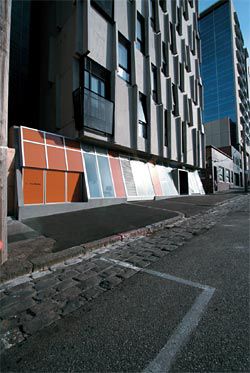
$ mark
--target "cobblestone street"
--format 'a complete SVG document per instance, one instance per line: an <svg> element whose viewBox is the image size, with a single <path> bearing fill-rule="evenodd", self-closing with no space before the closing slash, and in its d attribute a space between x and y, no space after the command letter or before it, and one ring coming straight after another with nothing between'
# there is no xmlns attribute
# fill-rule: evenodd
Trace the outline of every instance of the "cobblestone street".
<svg viewBox="0 0 250 373"><path fill-rule="evenodd" d="M125 268L115 264L112 260L122 261L137 267L144 268L155 262L160 261L162 257L168 255L171 251L176 250L187 241L198 235L202 235L206 231L213 228L215 224L232 211L247 208L249 202L248 196L244 195L232 199L212 208L207 212L186 219L149 236L132 239L126 239L118 244L96 250L84 256L80 256L51 267L44 271L21 277L1 285L0 292L1 344L1 349L7 349L27 339L38 331L50 325L59 319L64 317L90 302L101 294L110 290L138 272L138 268Z"/></svg>

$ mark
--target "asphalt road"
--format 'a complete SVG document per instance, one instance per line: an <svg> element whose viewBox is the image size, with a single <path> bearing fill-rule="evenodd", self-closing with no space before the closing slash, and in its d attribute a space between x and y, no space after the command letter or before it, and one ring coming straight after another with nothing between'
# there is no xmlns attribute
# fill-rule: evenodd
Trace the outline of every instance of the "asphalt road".
<svg viewBox="0 0 250 373"><path fill-rule="evenodd" d="M195 237L184 245L150 266L152 273L146 271L132 277L110 291L102 294L95 300L52 326L36 334L21 344L3 353L0 372L136 372L145 370L155 359L162 364L157 372L250 372L249 355L249 212L247 206L240 211L231 213L209 231L201 236ZM207 289L215 289L207 303L197 304L197 298ZM162 273L178 277L173 279L160 277ZM171 356L171 364L167 367L166 356ZM202 290L197 283L208 286ZM198 317L199 307L202 307L202 315ZM189 284L181 279L190 280Z"/></svg>

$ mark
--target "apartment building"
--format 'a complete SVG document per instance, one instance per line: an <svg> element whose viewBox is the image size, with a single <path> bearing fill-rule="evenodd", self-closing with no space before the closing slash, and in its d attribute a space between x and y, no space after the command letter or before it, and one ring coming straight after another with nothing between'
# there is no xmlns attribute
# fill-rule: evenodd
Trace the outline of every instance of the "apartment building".
<svg viewBox="0 0 250 373"><path fill-rule="evenodd" d="M249 170L250 140L250 108L247 66L248 52L244 46L244 42L237 14L234 8L232 0L220 0L199 15L199 27L201 39L202 61L201 74L204 86L204 110L203 119L205 131L207 138L207 145L212 145L218 147L232 146L240 151L244 168Z"/></svg>
<svg viewBox="0 0 250 373"><path fill-rule="evenodd" d="M37 67L36 88L32 93L37 99L37 121L30 123L15 123L23 126L14 128L12 142L17 149L17 178L19 217L25 217L132 200L160 198L183 194L204 193L198 171L205 165L204 130L202 122L203 88L200 73L201 48L198 27L198 1L190 0L121 0L74 0L70 1L36 1L31 4L35 10ZM16 100L11 95L9 100Z"/></svg>

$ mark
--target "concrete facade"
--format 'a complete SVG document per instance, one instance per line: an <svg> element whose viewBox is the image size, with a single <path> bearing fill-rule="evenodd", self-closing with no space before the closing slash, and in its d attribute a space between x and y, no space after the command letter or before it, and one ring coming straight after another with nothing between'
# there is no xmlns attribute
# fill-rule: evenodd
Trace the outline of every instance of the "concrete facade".
<svg viewBox="0 0 250 373"><path fill-rule="evenodd" d="M150 1L113 1L113 19L108 19L99 11L98 2L88 0L71 2L42 2L40 16L43 27L42 39L40 41L41 55L40 92L40 121L39 128L71 137L79 137L84 140L115 148L123 149L130 153L143 153L147 157L158 157L196 168L204 166L204 131L201 119L202 95L202 84L199 71L200 42L197 21L197 1L153 1L155 16L155 31L150 24ZM106 69L110 74L110 101L114 103L113 136L108 136L100 132L87 129L83 123L79 133L75 128L72 93L76 89L84 85L82 72L84 59L90 59ZM119 32L128 42L130 53L130 84L121 79L118 73L119 65L118 38ZM138 132L138 108L139 92L145 95L147 108L147 139L141 137ZM136 47L136 31L137 11L144 18L145 50L143 54ZM156 67L157 87L156 87L157 103L152 99L152 82L151 63ZM176 84L179 110L178 116L173 114L173 95L172 84ZM184 68L184 92L179 89L180 81L180 71ZM167 60L167 75L162 72L164 47ZM173 43L177 45L173 53L170 47L171 35L170 26L173 31ZM168 133L169 139L166 147L166 117L170 118ZM178 12L180 12L182 28L181 35L178 34ZM181 148L183 134L185 146ZM186 128L181 132L182 122ZM185 8L185 13L186 21L183 14Z"/></svg>
<svg viewBox="0 0 250 373"><path fill-rule="evenodd" d="M35 46L39 62L37 77L37 112L38 122L23 124L17 132L16 147L20 158L17 163L19 216L27 214L49 214L67 206L57 207L69 202L68 209L92 207L100 205L100 199L106 198L106 203L128 200L159 198L174 195L204 193L198 171L205 167L205 137L201 114L203 106L203 89L200 73L200 37L198 29L198 2L192 0L166 1L150 0L126 1L75 0L71 1L37 1L32 4L39 44ZM75 185L78 189L74 196L68 197L69 178L77 178ZM68 158L74 155L79 165L70 167ZM49 179L58 189L58 193L52 192ZM56 203L54 211L51 206L43 206L50 203ZM72 145L67 145L72 140L78 140ZM33 182L39 176L39 183ZM72 202L77 202L78 206L73 206Z"/></svg>

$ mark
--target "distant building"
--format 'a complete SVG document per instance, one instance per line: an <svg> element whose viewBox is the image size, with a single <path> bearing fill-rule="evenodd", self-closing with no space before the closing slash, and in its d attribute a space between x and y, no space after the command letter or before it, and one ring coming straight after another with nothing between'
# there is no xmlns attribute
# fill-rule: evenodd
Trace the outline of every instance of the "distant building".
<svg viewBox="0 0 250 373"><path fill-rule="evenodd" d="M50 211L68 210L72 208L82 208L84 201L86 206L94 206L130 200L145 199L183 194L204 193L198 172L205 165L204 130L202 122L203 88L200 73L200 37L198 29L198 0L174 1L135 1L129 0L117 1L87 0L83 1L32 1L36 27L36 54L38 58L36 64L35 86L31 91L37 106L37 121L29 122L16 133L20 133L21 154L19 168L19 207L23 209L28 205L27 214L42 213L48 204ZM10 98L13 102L17 99L12 91ZM32 53L32 49L28 49L27 53Z"/></svg>
<svg viewBox="0 0 250 373"><path fill-rule="evenodd" d="M216 3L200 14L199 21L199 28L201 37L202 57L201 73L204 86L204 108L203 119L206 136L206 144L218 147L229 146L233 146L242 153L243 149L244 136L245 138L247 158L247 168L249 168L250 140L250 111L247 63L248 53L245 47L237 15L235 11L231 0L221 0Z"/></svg>

